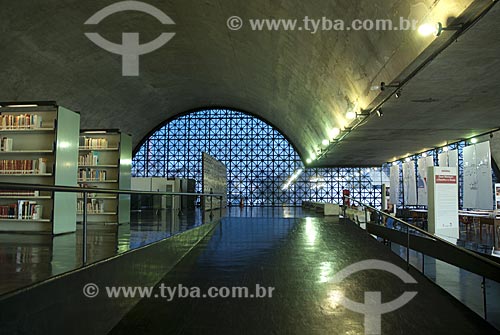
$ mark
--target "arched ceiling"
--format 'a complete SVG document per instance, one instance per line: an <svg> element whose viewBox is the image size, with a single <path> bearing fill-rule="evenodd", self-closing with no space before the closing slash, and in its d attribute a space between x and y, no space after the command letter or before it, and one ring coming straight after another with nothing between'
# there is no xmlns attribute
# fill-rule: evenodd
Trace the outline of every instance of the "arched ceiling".
<svg viewBox="0 0 500 335"><path fill-rule="evenodd" d="M422 23L439 21L448 24L473 18L492 2L488 0L385 0L381 1L321 0L311 2L292 0L280 1L192 0L148 1L170 16L177 23L166 28L154 18L140 12L125 12L112 15L95 27L84 26L84 22L102 8L117 1L78 1L74 0L18 1L0 0L2 10L0 14L0 101L53 100L64 106L81 112L81 123L83 128L117 128L132 134L135 146L148 133L161 122L185 111L203 107L220 106L248 111L272 123L291 140L304 160L317 149L331 128L346 126L345 112L355 107L363 109L371 107L381 98L379 91L369 89L382 81L390 83L415 69L440 42L431 37L423 38L414 31L325 31L314 34L306 31L253 31L246 25L239 32L227 29L226 20L235 14L245 20L255 18L321 18L342 19L349 22L355 19L392 19L395 23L402 17ZM325 166L378 164L414 148L410 145L405 149L395 146L376 155L378 149L368 142L374 140L389 140L394 135L405 135L404 126L415 119L415 114L403 117L402 110L411 107L407 105L391 103L389 107L401 116L392 126L394 133L389 137L386 132L376 132L380 125L351 137L357 147L356 160L349 152L349 136L343 146L336 147L318 164ZM163 47L140 58L140 76L123 78L121 56L102 50L85 37L84 32L98 32L106 39L119 43L123 32L140 32L141 44L153 40L163 31L176 32L175 37ZM433 140L443 142L449 134L442 133ZM428 97L415 93L411 98ZM370 159L359 159L370 153ZM419 141L417 135L408 139Z"/></svg>

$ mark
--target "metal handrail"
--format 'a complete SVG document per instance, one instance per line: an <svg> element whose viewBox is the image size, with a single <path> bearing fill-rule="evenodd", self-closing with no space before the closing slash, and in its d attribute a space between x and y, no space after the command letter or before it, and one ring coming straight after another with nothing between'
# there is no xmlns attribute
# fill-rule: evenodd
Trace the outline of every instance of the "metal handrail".
<svg viewBox="0 0 500 335"><path fill-rule="evenodd" d="M434 240L440 243L446 244L448 246L454 248L458 251L466 254L480 261L485 262L492 266L496 267L500 272L500 265L497 263L491 260L466 249L458 246L445 240L426 231L407 222L389 214L375 208L373 206L367 205L358 200L352 198L348 196L344 196L344 199L348 199L361 205L366 208L373 210L382 215L391 218L407 227L407 234L409 234L409 228L413 229ZM409 239L408 237L407 258L407 266L409 263L408 255L409 251ZM344 208L345 211L345 205Z"/></svg>
<svg viewBox="0 0 500 335"><path fill-rule="evenodd" d="M83 193L83 203L87 203L89 193L117 194L136 195L169 196L171 196L171 201L172 209L171 214L173 223L175 214L174 207L174 200L176 196L191 196L210 197L210 211L213 211L213 198L216 197L220 203L219 208L222 218L223 201L224 195L215 193L199 193L177 192L161 192L125 190L115 189L92 188L71 186L57 186L34 184L6 183L0 182L0 190L18 190L41 191L53 192L74 193ZM87 265L87 232L88 220L87 205L83 206L82 219L82 262L83 266Z"/></svg>
<svg viewBox="0 0 500 335"><path fill-rule="evenodd" d="M5 183L0 182L0 189L28 190L49 191L72 193L89 193L122 194L154 195L163 195L186 196L196 196L219 197L223 197L225 194L209 193L192 193L182 192L142 191L126 190L114 189L92 188L69 186L55 186L35 184L6 183Z"/></svg>

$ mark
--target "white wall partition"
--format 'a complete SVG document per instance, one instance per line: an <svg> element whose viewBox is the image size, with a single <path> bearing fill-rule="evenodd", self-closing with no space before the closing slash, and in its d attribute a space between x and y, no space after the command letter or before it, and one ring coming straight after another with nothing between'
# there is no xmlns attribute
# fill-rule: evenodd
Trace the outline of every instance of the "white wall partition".
<svg viewBox="0 0 500 335"><path fill-rule="evenodd" d="M482 209L489 210L493 209L493 188L490 145L488 141L466 147L463 149L464 165L463 194L463 207L465 208Z"/></svg>
<svg viewBox="0 0 500 335"><path fill-rule="evenodd" d="M395 205L397 205L399 200L399 191L400 193L399 186L399 182L400 170L399 165L392 165L390 171L390 202Z"/></svg>
<svg viewBox="0 0 500 335"><path fill-rule="evenodd" d="M413 161L403 163L403 173L404 201L405 205L417 205L417 197L416 180L415 165L414 161Z"/></svg>
<svg viewBox="0 0 500 335"><path fill-rule="evenodd" d="M423 157L418 160L417 169L418 169L417 178L418 184L417 182L418 191L417 189L418 201L418 205L427 206L428 204L428 180L427 175L428 167L434 166L434 161L432 155L427 157Z"/></svg>

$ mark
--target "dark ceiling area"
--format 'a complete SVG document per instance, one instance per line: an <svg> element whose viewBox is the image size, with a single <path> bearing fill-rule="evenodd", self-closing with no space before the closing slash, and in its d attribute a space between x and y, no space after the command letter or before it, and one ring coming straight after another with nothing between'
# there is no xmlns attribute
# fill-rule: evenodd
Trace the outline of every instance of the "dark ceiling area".
<svg viewBox="0 0 500 335"><path fill-rule="evenodd" d="M436 56L436 51L456 36L454 31L445 31L441 37L421 37L414 31L323 31L313 34L307 31L253 31L247 21L254 18L321 18L342 19L347 22L360 18L399 20L401 16L419 23L442 22L447 25L473 22L494 2L487 0L390 0L378 1L324 0L308 2L294 0L278 1L173 0L149 2L170 17L176 24L166 26L146 13L128 11L111 15L95 26L84 25L86 21L101 9L118 1L76 1L72 0L22 1L0 0L2 10L0 14L0 101L26 101L55 100L61 105L81 113L81 128L118 128L133 135L134 146L161 123L187 111L216 106L246 111L261 118L277 128L291 141L304 161L325 147L322 143L332 129L350 127L345 112L352 110L373 110L382 100L383 117L371 116L338 144L330 145L327 153L311 166L373 166L454 141L487 132L500 126L498 83L500 78L500 8L496 5ZM147 43L166 31L176 35L163 47L140 57L139 76L122 76L122 56L101 49L84 35L96 31L111 42L120 43L123 32L139 32L141 43ZM400 99L389 97L393 90L382 91L370 88L382 82L391 83L404 82ZM233 31L227 27L228 17L240 16L246 24L241 30Z"/></svg>

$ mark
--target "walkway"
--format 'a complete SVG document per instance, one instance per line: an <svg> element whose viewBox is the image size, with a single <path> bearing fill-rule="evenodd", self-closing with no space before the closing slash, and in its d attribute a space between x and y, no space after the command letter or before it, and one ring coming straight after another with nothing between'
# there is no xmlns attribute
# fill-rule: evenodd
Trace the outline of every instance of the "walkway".
<svg viewBox="0 0 500 335"><path fill-rule="evenodd" d="M203 293L211 287L249 287L251 293L256 285L275 288L272 298L213 298L176 298L170 302L165 299L144 299L130 311L110 334L351 334L364 334L364 315L348 310L340 304L340 297L344 295L355 301L364 302L364 291L381 291L383 302L391 301L407 291L418 291L416 297L400 309L382 316L382 334L493 334L497 333L491 326L416 271L409 272L417 280L418 284L406 284L390 273L378 270L366 270L350 276L338 284L330 283L333 275L350 264L369 259L384 260L405 269L405 264L399 257L351 224L340 224L336 219L308 218L286 210L284 215L272 216L268 214L284 213L280 208L266 214L266 209L242 210L241 216L225 218L221 225L174 268L162 281L167 286L199 287ZM233 208L232 215L238 211Z"/></svg>

